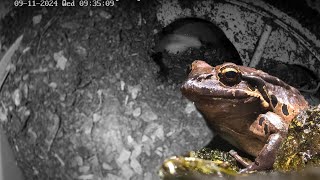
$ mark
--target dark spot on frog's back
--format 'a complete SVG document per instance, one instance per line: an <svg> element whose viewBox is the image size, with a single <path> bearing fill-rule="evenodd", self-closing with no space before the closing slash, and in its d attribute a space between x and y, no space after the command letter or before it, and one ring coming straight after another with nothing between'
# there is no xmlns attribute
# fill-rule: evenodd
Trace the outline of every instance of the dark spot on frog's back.
<svg viewBox="0 0 320 180"><path fill-rule="evenodd" d="M265 119L266 118L262 117L259 119L259 124L261 127L263 123Z"/></svg>
<svg viewBox="0 0 320 180"><path fill-rule="evenodd" d="M282 107L282 111L284 115L288 116L289 115L288 108L286 104L283 104Z"/></svg>
<svg viewBox="0 0 320 180"><path fill-rule="evenodd" d="M271 100L273 108L274 107L277 105L278 101L276 96L275 95L271 95Z"/></svg>
<svg viewBox="0 0 320 180"><path fill-rule="evenodd" d="M264 132L266 136L269 132L269 129L267 124L265 124L264 128Z"/></svg>

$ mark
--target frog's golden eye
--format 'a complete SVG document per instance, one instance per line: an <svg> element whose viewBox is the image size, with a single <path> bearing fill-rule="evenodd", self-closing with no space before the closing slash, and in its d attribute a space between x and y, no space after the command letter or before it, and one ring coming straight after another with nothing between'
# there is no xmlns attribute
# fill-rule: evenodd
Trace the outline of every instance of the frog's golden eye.
<svg viewBox="0 0 320 180"><path fill-rule="evenodd" d="M221 82L226 85L231 86L233 86L239 83L240 83L241 79L241 74L240 70L236 67L231 65L227 66L225 66L221 68L219 73L218 74L220 82Z"/></svg>

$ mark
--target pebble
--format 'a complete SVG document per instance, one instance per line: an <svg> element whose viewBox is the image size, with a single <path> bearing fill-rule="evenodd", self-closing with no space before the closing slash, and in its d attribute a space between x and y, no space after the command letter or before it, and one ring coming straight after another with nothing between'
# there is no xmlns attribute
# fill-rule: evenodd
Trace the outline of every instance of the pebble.
<svg viewBox="0 0 320 180"><path fill-rule="evenodd" d="M31 112L29 109L28 110L26 106L23 106L19 108L17 112L19 113L20 121L21 119L22 124L25 124L25 121L30 117L31 113Z"/></svg>
<svg viewBox="0 0 320 180"><path fill-rule="evenodd" d="M129 96L127 94L124 101L124 105L127 105L129 98Z"/></svg>
<svg viewBox="0 0 320 180"><path fill-rule="evenodd" d="M141 85L137 85L133 86L128 86L128 90L131 95L132 99L136 99L138 95L138 94L141 90Z"/></svg>
<svg viewBox="0 0 320 180"><path fill-rule="evenodd" d="M64 70L66 66L67 60L68 59L64 57L63 52L64 51L61 51L54 53L54 60L55 60L57 64L56 63L56 68L58 68L62 70Z"/></svg>
<svg viewBox="0 0 320 180"><path fill-rule="evenodd" d="M113 16L109 13L105 11L100 11L99 15L101 15L99 16L105 19L111 19L112 17Z"/></svg>
<svg viewBox="0 0 320 180"><path fill-rule="evenodd" d="M78 29L82 26L81 25L75 22L65 22L59 25L63 28L74 30L74 29Z"/></svg>
<svg viewBox="0 0 320 180"><path fill-rule="evenodd" d="M154 179L151 177L153 177L151 173L150 172L146 172L145 174L144 172L144 179Z"/></svg>
<svg viewBox="0 0 320 180"><path fill-rule="evenodd" d="M59 97L60 102L61 101L65 101L67 95L65 94L67 93L61 93Z"/></svg>
<svg viewBox="0 0 320 180"><path fill-rule="evenodd" d="M17 68L15 64L10 64L7 66L7 70L11 71L9 72L13 74L16 72L16 68Z"/></svg>
<svg viewBox="0 0 320 180"><path fill-rule="evenodd" d="M49 61L51 59L50 55L46 55L44 58L45 61Z"/></svg>
<svg viewBox="0 0 320 180"><path fill-rule="evenodd" d="M129 160L131 153L131 152L125 149L123 149L120 154L116 161L117 161L117 162L120 167L124 164L123 163Z"/></svg>
<svg viewBox="0 0 320 180"><path fill-rule="evenodd" d="M124 179L120 177L110 173L108 173L107 176L106 180L110 180L108 179L113 180L122 180Z"/></svg>
<svg viewBox="0 0 320 180"><path fill-rule="evenodd" d="M57 87L57 83L53 82L52 81L49 85L49 87L53 88L54 89L58 88Z"/></svg>
<svg viewBox="0 0 320 180"><path fill-rule="evenodd" d="M120 71L116 73L115 76L117 79L120 79L122 71L123 70L118 70Z"/></svg>
<svg viewBox="0 0 320 180"><path fill-rule="evenodd" d="M95 122L95 123L99 121L100 121L101 117L99 114L95 113L93 115L93 122Z"/></svg>
<svg viewBox="0 0 320 180"><path fill-rule="evenodd" d="M34 175L38 175L39 173L39 172L35 167L31 167L33 168L33 173Z"/></svg>
<svg viewBox="0 0 320 180"><path fill-rule="evenodd" d="M148 136L144 135L142 137L142 142L146 142L150 141L150 138Z"/></svg>
<svg viewBox="0 0 320 180"><path fill-rule="evenodd" d="M141 154L142 150L142 145L136 145L133 151L132 150L131 158L130 156L131 161L135 159Z"/></svg>
<svg viewBox="0 0 320 180"><path fill-rule="evenodd" d="M86 57L88 55L87 50L83 47L79 45L75 48L76 53L81 56L84 57Z"/></svg>
<svg viewBox="0 0 320 180"><path fill-rule="evenodd" d="M184 110L188 115L195 111L196 111L196 109L193 103L192 102L188 102Z"/></svg>
<svg viewBox="0 0 320 180"><path fill-rule="evenodd" d="M125 103L126 105L125 114L129 115L133 113L133 109L134 103L133 101L127 102L126 103L127 99L128 96L126 96Z"/></svg>
<svg viewBox="0 0 320 180"><path fill-rule="evenodd" d="M28 80L29 76L29 74L25 74L25 76L24 74L22 78L23 80L24 81Z"/></svg>
<svg viewBox="0 0 320 180"><path fill-rule="evenodd" d="M77 179L82 180L89 180L94 179L94 174L88 174L86 175L81 175L78 177L77 178Z"/></svg>
<svg viewBox="0 0 320 180"><path fill-rule="evenodd" d="M133 143L135 143L135 142L131 135L130 134L127 138L127 141L129 145Z"/></svg>
<svg viewBox="0 0 320 180"><path fill-rule="evenodd" d="M42 18L42 17L41 13L40 15L37 15L32 18L33 22L33 25L35 25L41 22Z"/></svg>
<svg viewBox="0 0 320 180"><path fill-rule="evenodd" d="M140 26L142 25L142 17L141 13L138 13L138 21L137 25Z"/></svg>
<svg viewBox="0 0 320 180"><path fill-rule="evenodd" d="M131 168L138 174L141 175L143 172L142 168L139 162L135 159L131 159L130 164Z"/></svg>
<svg viewBox="0 0 320 180"><path fill-rule="evenodd" d="M48 123L47 128L47 135L45 141L47 145L47 151L49 151L53 142L54 138L55 139L58 129L59 131L60 117L56 114L54 114L50 112L48 113L47 114L47 115L49 119L50 123Z"/></svg>
<svg viewBox="0 0 320 180"><path fill-rule="evenodd" d="M104 162L102 165L102 168L105 170L112 170L113 168L108 164Z"/></svg>
<svg viewBox="0 0 320 180"><path fill-rule="evenodd" d="M159 139L163 141L164 139L164 132L163 127L161 124L156 131L154 133L155 136L159 138Z"/></svg>
<svg viewBox="0 0 320 180"><path fill-rule="evenodd" d="M124 179L132 179L130 178L134 175L134 171L132 170L128 164L123 164L119 167L121 167L122 174L124 175Z"/></svg>
<svg viewBox="0 0 320 180"><path fill-rule="evenodd" d="M6 109L0 107L0 121L3 122L7 122L8 118L7 120L7 115L8 113Z"/></svg>
<svg viewBox="0 0 320 180"><path fill-rule="evenodd" d="M162 155L163 157L163 148L162 147L158 147L155 151L155 153L161 157Z"/></svg>
<svg viewBox="0 0 320 180"><path fill-rule="evenodd" d="M76 156L74 159L74 160L78 166L83 166L83 158L80 156Z"/></svg>
<svg viewBox="0 0 320 180"><path fill-rule="evenodd" d="M123 91L125 87L125 82L121 80L120 83L120 87L121 91Z"/></svg>
<svg viewBox="0 0 320 180"><path fill-rule="evenodd" d="M158 116L154 113L149 105L145 103L144 105L143 103L142 110L143 108L141 118L146 122L150 122L158 119Z"/></svg>
<svg viewBox="0 0 320 180"><path fill-rule="evenodd" d="M90 168L90 166L83 166L79 167L79 172L83 173L84 174L89 172Z"/></svg>
<svg viewBox="0 0 320 180"><path fill-rule="evenodd" d="M15 105L18 106L21 104L22 96L21 90L19 88L15 90L12 95L12 99Z"/></svg>
<svg viewBox="0 0 320 180"><path fill-rule="evenodd" d="M94 167L98 167L99 165L99 161L96 155L92 156L89 160L89 161L93 168Z"/></svg>
<svg viewBox="0 0 320 180"><path fill-rule="evenodd" d="M141 114L141 109L139 106L138 108L134 109L132 113L133 116L135 117L139 117Z"/></svg>
<svg viewBox="0 0 320 180"><path fill-rule="evenodd" d="M29 86L27 84L23 84L22 86L22 90L24 98L27 99L29 94Z"/></svg>

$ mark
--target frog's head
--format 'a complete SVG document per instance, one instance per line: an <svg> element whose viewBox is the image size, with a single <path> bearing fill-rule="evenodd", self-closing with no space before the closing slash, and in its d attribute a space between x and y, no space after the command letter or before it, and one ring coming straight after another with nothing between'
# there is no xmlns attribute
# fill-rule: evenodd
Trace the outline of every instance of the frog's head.
<svg viewBox="0 0 320 180"><path fill-rule="evenodd" d="M306 108L308 104L298 90L290 86L276 77L270 75L260 70L257 70L249 67L241 66L231 63L226 63L213 67L203 61L197 60L192 63L189 75L187 79L183 84L181 88L182 94L190 100L194 102L198 109L199 109L203 112L209 112L214 115L215 114L228 113L232 112L236 115L243 116L257 112L272 111L281 116L288 122L302 109Z"/></svg>
<svg viewBox="0 0 320 180"><path fill-rule="evenodd" d="M193 62L191 66L189 75L187 80L183 84L181 88L182 94L192 101L195 102L201 101L203 104L206 100L212 102L215 100L224 100L226 103L229 99L230 101L237 100L243 100L248 102L259 99L263 100L263 106L268 106L268 104L263 98L260 92L256 89L252 87L252 85L243 79L243 73L239 66L235 64L231 63L226 63L213 67L203 61L198 60Z"/></svg>

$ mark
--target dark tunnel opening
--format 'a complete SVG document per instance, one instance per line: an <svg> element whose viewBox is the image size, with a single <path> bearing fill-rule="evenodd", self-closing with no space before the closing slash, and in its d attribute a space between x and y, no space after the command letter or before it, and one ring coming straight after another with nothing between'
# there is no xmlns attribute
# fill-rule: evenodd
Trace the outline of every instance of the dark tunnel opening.
<svg viewBox="0 0 320 180"><path fill-rule="evenodd" d="M184 18L175 21L162 29L162 31L155 35L155 46L153 49L152 58L159 67L159 76L171 82L180 82L186 77L186 70L191 63L195 60L203 60L214 66L226 62L232 62L239 65L242 65L242 61L236 49L230 40L226 36L224 32L216 25L211 22L197 18Z"/></svg>

